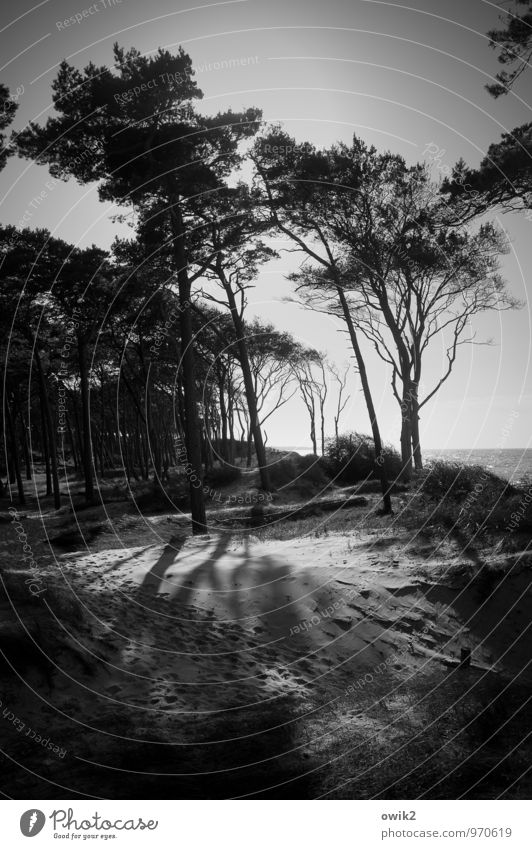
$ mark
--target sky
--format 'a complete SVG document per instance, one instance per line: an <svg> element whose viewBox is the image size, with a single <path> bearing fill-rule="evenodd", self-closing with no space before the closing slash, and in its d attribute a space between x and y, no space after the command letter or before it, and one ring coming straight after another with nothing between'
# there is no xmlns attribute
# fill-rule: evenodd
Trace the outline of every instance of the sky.
<svg viewBox="0 0 532 849"><path fill-rule="evenodd" d="M280 122L299 140L327 146L337 140L350 141L354 133L378 148L402 154L408 162L427 161L436 176L460 157L475 166L500 134L532 120L532 69L509 96L493 100L484 87L500 69L485 33L498 24L499 5L481 0L412 0L407 4L377 0L328 0L322 3L305 0L229 0L219 3L159 0L148 4L133 0L99 0L95 4L49 0L36 3L4 1L0 29L0 78L18 98L19 108L13 129L20 130L30 121L42 122L52 113L51 84L63 57L80 68L89 62L111 64L113 42L151 54L160 47L175 50L181 44L190 55L204 97L199 106L206 113L258 105L266 122ZM421 424L422 445L432 448L523 448L530 445L532 413L529 282L532 253L532 221L520 213L492 216L507 232L512 248L501 264L511 292L523 302L522 310L478 316L473 327L479 341L492 339L491 346L463 346L451 378L424 409ZM126 234L125 226L111 219L118 209L98 201L97 187L51 181L46 168L13 158L0 176L0 221L16 225L25 214L29 227L46 227L55 235L77 244L109 247L116 234ZM340 367L352 362L345 334L336 319L308 312L287 300L293 292L285 277L300 262L294 254L281 253L281 257L264 267L250 295L249 311L324 353ZM381 427L386 441L398 443L400 415L385 367L366 344L365 351ZM308 426L303 405L295 398L267 423L268 444L308 446ZM343 414L341 429L369 432L369 424L356 374L350 369L350 401ZM428 388L440 377L445 351L436 343L424 369ZM327 409L327 431L331 432L335 400L332 386Z"/></svg>

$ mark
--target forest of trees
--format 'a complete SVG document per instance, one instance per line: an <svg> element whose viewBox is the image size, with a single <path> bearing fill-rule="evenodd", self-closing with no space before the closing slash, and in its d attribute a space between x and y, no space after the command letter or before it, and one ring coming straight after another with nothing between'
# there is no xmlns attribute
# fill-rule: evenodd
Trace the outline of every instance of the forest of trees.
<svg viewBox="0 0 532 849"><path fill-rule="evenodd" d="M33 457L40 457L46 473L46 491L57 509L61 503L61 474L69 466L83 478L86 501L94 501L97 480L121 470L128 481L152 479L161 489L174 469L188 485L193 532L202 534L207 528L205 476L216 466L257 465L263 491L272 490L266 453L268 418L297 394L308 414L308 431L315 455L325 453L327 438L339 439L339 428L355 429L345 415L348 375L322 354L249 314L247 291L257 283L262 268L277 255L272 246L281 240L295 260L286 289L306 309L334 315L344 329L374 447L375 473L382 487L383 512L391 512L391 488L366 352L374 349L390 371L390 387L400 412L401 476L405 481L424 466L419 423L424 407L450 376L462 345L476 342L472 321L479 313L518 307L499 271L507 246L503 232L484 217L497 204L530 206L530 124L494 145L476 173L459 164L442 186L433 181L426 164L408 165L401 156L371 148L359 138L322 149L293 138L280 126L266 126L258 108L207 116L197 109L202 95L194 79L191 58L181 49L175 55L163 50L149 57L115 46L112 68L89 65L82 71L63 61L52 86L55 114L42 125L32 123L9 136L17 106L2 86L0 169L12 155L47 166L53 178L98 184L100 197L127 210L134 227L131 239L116 239L110 251L72 246L42 230L0 226L2 353L5 363L2 420L4 495L25 504L25 481L33 477ZM441 373L424 370L425 354L432 344L444 351ZM324 413L328 392L337 397L335 420L327 424ZM500 159L516 173L513 181L501 177Z"/></svg>

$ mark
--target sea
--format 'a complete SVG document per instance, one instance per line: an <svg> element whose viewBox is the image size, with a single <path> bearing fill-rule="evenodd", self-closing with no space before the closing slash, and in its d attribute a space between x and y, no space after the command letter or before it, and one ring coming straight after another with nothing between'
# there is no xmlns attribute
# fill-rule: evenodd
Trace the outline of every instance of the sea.
<svg viewBox="0 0 532 849"><path fill-rule="evenodd" d="M424 449L423 454L425 462L438 459L466 465L481 465L500 477L517 483L525 481L532 481L532 449L495 449ZM304 455L312 452L311 446L278 446L278 450L291 451Z"/></svg>

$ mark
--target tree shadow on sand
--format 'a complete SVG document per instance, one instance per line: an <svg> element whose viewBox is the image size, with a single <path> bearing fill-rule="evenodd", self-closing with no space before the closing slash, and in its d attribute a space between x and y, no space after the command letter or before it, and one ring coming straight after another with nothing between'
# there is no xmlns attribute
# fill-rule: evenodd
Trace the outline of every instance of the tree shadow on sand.
<svg viewBox="0 0 532 849"><path fill-rule="evenodd" d="M287 628L293 616L283 594L283 581L290 579L288 564L272 557L255 558L248 539L240 550L229 551L232 534L223 534L216 538L194 540L184 552L185 537L173 536L142 580L136 592L136 601L145 611L146 632L134 634L134 640L150 644L151 664L146 667L151 678L139 677L135 683L135 700L143 709L137 714L131 705L115 718L121 732L131 739L122 739L117 747L111 739L104 748L99 737L88 755L82 750L71 780L74 785L110 799L126 792L129 798L231 798L250 795L259 798L309 798L311 792L306 775L308 767L299 750L301 699L293 686L275 691L266 689L263 680L277 662L273 650L259 646L259 636L229 617L246 618L247 591L256 592L256 603L265 616L280 617L279 627ZM219 592L229 618L217 617L217 626L197 601L196 592ZM160 658L149 623L162 615L168 627ZM172 695L178 690L187 694L187 700L176 711L175 700L159 701L152 716L149 712L157 692ZM221 654L210 668L212 682L201 680L201 653ZM222 691L230 683L234 681L234 703L228 704ZM196 690L201 691L203 706L209 708L195 715ZM143 670L136 661L129 670L136 675ZM191 644L188 650L184 638L188 626ZM211 638L207 651L203 639L205 634ZM189 627L182 616L193 616ZM237 584L244 584L242 599ZM167 646L176 646L175 655ZM250 646L254 657L249 660Z"/></svg>
<svg viewBox="0 0 532 849"><path fill-rule="evenodd" d="M175 561L184 545L186 540L186 536L174 535L165 546L160 557L146 574L139 588L139 593L153 596L157 595L164 581L164 577L167 571Z"/></svg>
<svg viewBox="0 0 532 849"><path fill-rule="evenodd" d="M250 627L250 620L264 619L264 626L275 633L275 638L288 637L292 628L304 618L303 613L298 613L298 594L294 585L295 580L286 561L267 555L254 556L248 537L244 538L241 551L232 551L228 563L223 562L233 538L232 533L221 533L213 544L211 539L197 543L190 549L190 558L183 554L179 557L186 540L180 536L172 537L155 563L145 575L137 593L144 600L165 594L171 610L184 609L192 604L198 607L198 593L202 599L211 594L214 607L222 606L228 615L218 621L239 623L244 627ZM189 568L190 559L200 560L195 566ZM309 592L300 586L300 594L305 597ZM257 630L263 630L259 624Z"/></svg>

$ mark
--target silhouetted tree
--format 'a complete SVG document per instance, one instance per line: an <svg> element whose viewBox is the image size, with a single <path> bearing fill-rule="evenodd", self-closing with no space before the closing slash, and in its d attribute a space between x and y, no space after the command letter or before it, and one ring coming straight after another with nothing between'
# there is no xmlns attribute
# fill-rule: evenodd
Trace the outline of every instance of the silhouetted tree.
<svg viewBox="0 0 532 849"><path fill-rule="evenodd" d="M496 75L497 83L485 85L487 89L492 96L496 98L509 92L516 81L529 66L532 58L532 3L528 0L516 0L515 11L507 10L502 20L504 26L499 29L493 29L487 33L492 48L498 51L498 61L506 67L512 69L508 71L502 71ZM518 14L519 6L523 10Z"/></svg>
<svg viewBox="0 0 532 849"><path fill-rule="evenodd" d="M287 236L310 261L323 269L334 289L349 335L359 373L375 446L376 471L381 482L384 513L391 513L391 497L384 463L383 446L366 368L355 325L344 290L344 282L338 262L339 258L334 237L329 227L336 203L340 202L345 189L334 184L335 176L331 161L324 152L319 152L311 145L298 143L285 132L274 127L264 136L256 140L251 157L257 172L255 197L257 204L262 206L272 226Z"/></svg>
<svg viewBox="0 0 532 849"><path fill-rule="evenodd" d="M73 176L82 183L100 179L100 197L134 207L145 229L153 228L165 239L158 244L166 253L178 293L186 448L191 472L189 479L193 532L202 534L207 529L202 483L201 433L196 392L193 333L190 303L193 277L202 272L208 261L193 235L211 195L223 186L225 178L239 161L238 142L256 131L259 112L253 109L237 114L229 112L208 118L196 113L192 102L202 96L194 80L190 57L181 49L174 55L162 49L148 58L133 48L128 51L114 45L115 70L90 64L81 72L64 61L53 85L53 99L57 117L50 118L43 128L32 124L18 136L17 144L21 154L49 164L52 175L62 177Z"/></svg>

